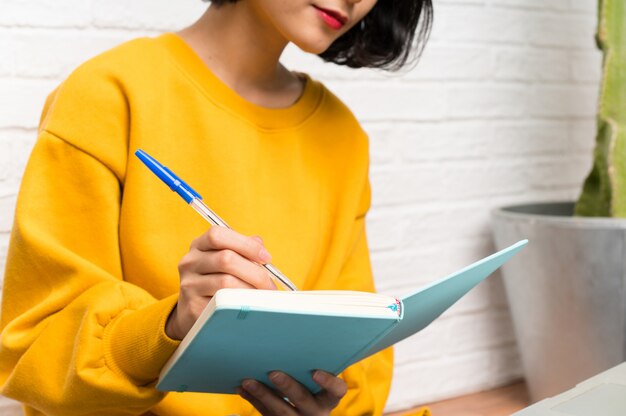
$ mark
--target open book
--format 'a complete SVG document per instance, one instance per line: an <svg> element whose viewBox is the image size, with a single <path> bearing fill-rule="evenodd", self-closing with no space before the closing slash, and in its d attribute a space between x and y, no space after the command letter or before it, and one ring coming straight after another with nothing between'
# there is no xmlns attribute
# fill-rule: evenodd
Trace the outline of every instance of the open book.
<svg viewBox="0 0 626 416"><path fill-rule="evenodd" d="M271 371L280 370L292 376L314 393L321 389L311 378L313 370L320 369L337 375L349 366L422 330L475 286L520 250L528 241L524 240L399 299L381 294L347 291L298 291L294 292L239 289L223 289L218 291L162 370L156 387L163 391L186 391L220 393L233 393L244 379L252 378L271 386L268 376Z"/></svg>

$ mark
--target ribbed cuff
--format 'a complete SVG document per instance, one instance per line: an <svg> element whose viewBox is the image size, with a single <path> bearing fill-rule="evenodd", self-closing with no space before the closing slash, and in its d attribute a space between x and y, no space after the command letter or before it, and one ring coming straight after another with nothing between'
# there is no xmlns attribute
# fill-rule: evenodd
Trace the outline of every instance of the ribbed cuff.
<svg viewBox="0 0 626 416"><path fill-rule="evenodd" d="M181 342L170 338L165 334L165 326L167 319L177 302L178 295L176 294L161 300L143 309L128 312L115 319L107 328L104 335L107 361L134 380L140 384L147 384L156 380L163 366Z"/></svg>

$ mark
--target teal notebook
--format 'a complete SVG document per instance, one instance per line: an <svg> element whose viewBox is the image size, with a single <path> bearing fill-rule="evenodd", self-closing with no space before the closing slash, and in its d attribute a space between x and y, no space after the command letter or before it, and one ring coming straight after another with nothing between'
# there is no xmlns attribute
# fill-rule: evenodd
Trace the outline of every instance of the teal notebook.
<svg viewBox="0 0 626 416"><path fill-rule="evenodd" d="M163 368L156 388L163 391L185 391L233 394L244 379L252 378L271 386L267 375L274 370L280 370L292 376L314 393L320 390L310 377L317 368L337 375L347 367L422 330L479 283L519 251L528 241L523 240L400 299L380 294L345 291L269 291L238 289L223 289L217 292L181 344Z"/></svg>

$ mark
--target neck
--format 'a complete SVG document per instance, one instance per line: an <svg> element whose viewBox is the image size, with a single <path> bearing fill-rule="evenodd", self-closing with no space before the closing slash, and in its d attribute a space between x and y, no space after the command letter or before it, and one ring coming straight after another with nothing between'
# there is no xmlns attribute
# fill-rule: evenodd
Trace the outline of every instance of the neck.
<svg viewBox="0 0 626 416"><path fill-rule="evenodd" d="M280 64L279 59L288 42L249 6L249 2L241 1L236 3L227 3L219 7L211 6L195 24L179 32L180 36L191 46L216 76L236 91L241 92L253 90L262 90L269 91L277 89L293 76Z"/></svg>

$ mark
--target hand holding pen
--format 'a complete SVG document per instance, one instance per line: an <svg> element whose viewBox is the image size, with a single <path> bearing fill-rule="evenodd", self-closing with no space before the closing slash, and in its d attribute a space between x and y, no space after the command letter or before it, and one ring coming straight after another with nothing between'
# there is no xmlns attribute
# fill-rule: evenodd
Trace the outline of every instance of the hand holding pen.
<svg viewBox="0 0 626 416"><path fill-rule="evenodd" d="M272 277L290 290L296 290L295 285L275 267L268 262L272 259L259 236L248 237L231 230L226 223L203 203L200 195L171 171L141 150L137 150L136 155L154 173L203 217L214 226L192 242L189 252L179 262L180 288L178 304L167 321L166 332L171 338L182 339L189 330L213 295L221 288L240 288L277 289Z"/></svg>

